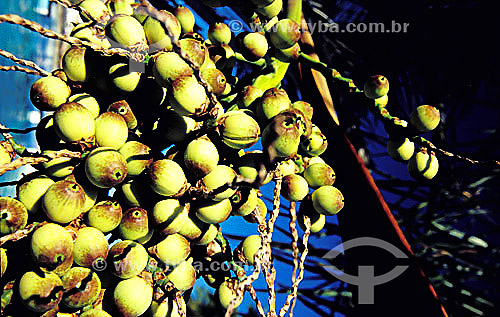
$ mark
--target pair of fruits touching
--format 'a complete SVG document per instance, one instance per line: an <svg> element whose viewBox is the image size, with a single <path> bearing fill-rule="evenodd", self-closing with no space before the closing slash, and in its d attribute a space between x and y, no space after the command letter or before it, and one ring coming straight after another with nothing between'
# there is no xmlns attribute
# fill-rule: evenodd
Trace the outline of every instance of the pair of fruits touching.
<svg viewBox="0 0 500 317"><path fill-rule="evenodd" d="M438 109L429 105L421 105L414 110L410 116L410 123L399 119L399 126L406 128L410 124L410 135L403 135L398 132L388 130L389 136L387 144L387 151L390 157L399 162L407 162L408 170L410 175L417 180L424 179L431 179L435 177L439 168L439 162L434 152L423 146L415 151L415 143L410 139L418 134L428 132L433 130L440 124L440 113ZM371 77L364 85L364 94L369 98L374 100L378 106L385 107L388 101L389 82L387 78L381 75L377 75Z"/></svg>
<svg viewBox="0 0 500 317"><path fill-rule="evenodd" d="M266 221L267 209L258 187L271 182L276 174L282 177L281 194L288 201L300 202L299 224L305 231L304 216L311 219L311 233L321 232L328 215L336 214L344 206L342 193L334 186L335 171L319 157L327 148L328 142L318 127L312 123L313 107L305 101L291 102L285 90L277 88L264 90L252 85L240 87L232 75L236 49L249 61L270 55L288 61L298 56L299 26L290 19L281 19L269 33L244 33L234 39L227 25L218 22L211 26L207 41L194 31L195 19L187 7L178 7L170 11L145 11L132 0L71 0L82 9L83 22L75 26L70 36L108 48L118 47L151 55L140 72L124 57L102 55L86 46L73 46L66 51L61 62L62 68L34 82L29 93L34 107L52 113L41 120L36 130L36 139L43 155L52 154L64 149L81 153L79 158L59 157L34 166L39 171L22 177L16 187L16 198L0 197L0 229L2 235L17 234L29 224L39 224L25 243L33 261L21 261L15 257L13 267L7 261L20 252L10 240L0 250L2 275L16 280L14 302L20 302L30 311L40 314L61 311L87 316L138 316L146 313L155 316L179 316L179 304L185 310L185 302L174 300L174 291L187 291L200 276L215 290L219 306L226 308L235 296L240 280L226 271L198 269L200 262L209 267L211 262L255 264L255 256L263 244L259 235L251 235L231 252L219 225L231 216L239 216L251 223ZM250 4L263 20L271 19L282 10L282 0L255 1ZM11 143L0 142L0 164L9 163L14 157ZM261 140L262 151L247 150ZM216 1L204 1L212 6L221 5Z"/></svg>

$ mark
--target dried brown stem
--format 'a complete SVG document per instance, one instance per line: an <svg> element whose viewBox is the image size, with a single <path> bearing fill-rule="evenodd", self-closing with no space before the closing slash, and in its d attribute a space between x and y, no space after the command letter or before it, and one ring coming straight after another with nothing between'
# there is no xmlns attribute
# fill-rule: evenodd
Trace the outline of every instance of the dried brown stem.
<svg viewBox="0 0 500 317"><path fill-rule="evenodd" d="M266 315L266 314L263 308L262 304L258 298L255 290L253 286L251 285L252 284L248 285L246 289L249 293L252 299L254 300L257 310L261 317L265 317Z"/></svg>
<svg viewBox="0 0 500 317"><path fill-rule="evenodd" d="M49 38L63 41L72 45L83 46L89 47L96 51L100 52L106 55L111 55L115 54L128 57L129 58L134 58L134 53L124 49L119 48L115 48L107 49L97 44L86 41L81 40L67 35L61 34L45 28L39 24L14 14L6 14L4 15L0 15L0 23L6 22L12 24L19 25L30 30L38 33L45 37Z"/></svg>
<svg viewBox="0 0 500 317"><path fill-rule="evenodd" d="M35 63L31 61L22 59L17 57L11 53L4 50L0 49L0 55L22 66L25 66L34 69L41 76L48 76L51 74L50 73L46 71L39 66Z"/></svg>
<svg viewBox="0 0 500 317"><path fill-rule="evenodd" d="M57 152L51 152L46 155L37 157L20 157L15 160L11 162L6 164L0 165L0 176L4 174L5 172L15 170L25 165L32 164L36 164L40 163L47 162L53 159L63 157L77 158L81 157L81 153L73 152L66 150L62 150Z"/></svg>
<svg viewBox="0 0 500 317"><path fill-rule="evenodd" d="M187 315L186 311L185 310L185 305L183 305L183 302L182 291L178 291L177 293L176 291L176 297L175 299L177 304L178 310L179 315L182 317L186 317Z"/></svg>
<svg viewBox="0 0 500 317"><path fill-rule="evenodd" d="M46 224L47 224L46 220L45 222L39 223L33 223L25 227L24 229L18 230L15 232L4 236L0 238L0 246L9 241L13 241L14 242L19 240L27 236L33 231L38 228Z"/></svg>
<svg viewBox="0 0 500 317"><path fill-rule="evenodd" d="M297 299L297 295L298 287L300 283L303 279L305 268L304 264L308 253L308 239L310 235L311 221L309 217L305 216L304 219L304 224L306 228L303 238L304 251L302 253L299 263L299 274L297 278L294 282L292 286L292 292L288 295L285 303L280 312L279 317L283 317L290 307L289 317L293 317L293 310Z"/></svg>

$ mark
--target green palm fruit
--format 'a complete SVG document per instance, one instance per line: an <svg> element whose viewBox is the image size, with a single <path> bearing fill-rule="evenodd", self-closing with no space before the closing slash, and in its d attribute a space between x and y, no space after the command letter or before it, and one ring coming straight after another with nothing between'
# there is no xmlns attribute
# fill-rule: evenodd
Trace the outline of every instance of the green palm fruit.
<svg viewBox="0 0 500 317"><path fill-rule="evenodd" d="M218 231L217 227L213 224L208 224L203 222L196 217L192 216L188 216L187 220L186 220L181 228L181 229L177 232L196 244L202 245L206 245L215 239Z"/></svg>
<svg viewBox="0 0 500 317"><path fill-rule="evenodd" d="M275 0L266 6L259 8L256 9L257 12L265 18L270 19L278 15L281 11L283 7L283 1L281 0Z"/></svg>
<svg viewBox="0 0 500 317"><path fill-rule="evenodd" d="M81 104L91 112L94 118L98 117L100 112L100 108L98 103L96 99L90 95L86 93L79 93L81 94L76 94L71 96L68 98L68 102L75 102Z"/></svg>
<svg viewBox="0 0 500 317"><path fill-rule="evenodd" d="M29 174L27 180L23 179L17 184L16 189L17 196L19 200L26 208L30 213L36 213L40 210L43 196L49 187L55 183L53 180L46 176L42 175L32 178Z"/></svg>
<svg viewBox="0 0 500 317"><path fill-rule="evenodd" d="M182 76L173 81L172 86L172 94L170 99L172 107L178 114L188 116L200 116L206 113L209 104L209 100L204 87L197 81L196 77L192 75L193 76Z"/></svg>
<svg viewBox="0 0 500 317"><path fill-rule="evenodd" d="M69 269L73 263L73 240L71 234L61 226L53 223L48 223L37 229L35 231L31 239L31 252L35 260L40 267L46 271L51 271L60 275L64 274Z"/></svg>
<svg viewBox="0 0 500 317"><path fill-rule="evenodd" d="M177 302L174 298L167 297L167 298L160 302L153 300L149 310L151 317L180 317L179 308ZM181 302L182 310L186 312L186 305L184 300L181 296Z"/></svg>
<svg viewBox="0 0 500 317"><path fill-rule="evenodd" d="M302 133L303 132L302 117L293 112L286 111L275 116L269 124L267 125L262 134L262 144L265 152L270 161L271 162L275 162L277 158L289 158L297 154Z"/></svg>
<svg viewBox="0 0 500 317"><path fill-rule="evenodd" d="M404 161L408 161L413 155L415 149L415 145L407 137L403 139L389 139L387 143L387 151L390 157L397 161L401 162Z"/></svg>
<svg viewBox="0 0 500 317"><path fill-rule="evenodd" d="M238 173L244 180L246 182L259 186L259 187L271 181L272 177L267 168L264 162L265 158L263 153L259 151L260 152L249 152L244 154L237 160L235 169Z"/></svg>
<svg viewBox="0 0 500 317"><path fill-rule="evenodd" d="M368 98L373 99L377 99L382 97L388 93L389 89L389 83L388 79L384 76L380 75L375 75L373 76L372 76L365 82L364 87L364 93Z"/></svg>
<svg viewBox="0 0 500 317"><path fill-rule="evenodd" d="M146 45L146 36L143 28L141 24L134 17L127 15L119 14L112 17L107 25L105 30L108 37L109 37L115 42L113 46L119 46L123 46L128 47L136 45Z"/></svg>
<svg viewBox="0 0 500 317"><path fill-rule="evenodd" d="M71 93L71 89L64 81L57 77L53 76L47 76L39 79L32 84L30 91L30 99L34 106L38 109L44 111L51 111L56 109L57 107L66 102Z"/></svg>
<svg viewBox="0 0 500 317"><path fill-rule="evenodd" d="M141 73L137 72L130 71L129 65L125 63L119 63L110 67L108 72L110 80L114 87L116 87L120 92L125 93L129 93L134 91L137 87L141 78Z"/></svg>
<svg viewBox="0 0 500 317"><path fill-rule="evenodd" d="M193 76L193 70L184 60L180 55L175 52L161 52L153 58L154 63L153 66L153 72L155 79L160 85L164 87L168 87L172 82L178 78L186 76Z"/></svg>
<svg viewBox="0 0 500 317"><path fill-rule="evenodd" d="M147 40L150 46L149 49L152 52L163 50L171 51L173 47L172 44L171 37L175 40L177 40L181 33L181 25L175 16L171 13L164 10L160 10L155 18L151 16L141 15L134 15L140 21L143 26ZM172 32L170 35L169 31Z"/></svg>
<svg viewBox="0 0 500 317"><path fill-rule="evenodd" d="M58 78L64 81L64 82L68 82L68 79L63 69L56 69L51 72L51 76L57 77Z"/></svg>
<svg viewBox="0 0 500 317"><path fill-rule="evenodd" d="M188 9L188 8L181 5L181 6L176 7L173 11L174 14L178 20L181 26L182 33L188 33L193 32L194 27L195 23L195 18L191 10Z"/></svg>
<svg viewBox="0 0 500 317"><path fill-rule="evenodd" d="M127 163L124 157L119 152L112 148L106 147L100 147L91 151L88 155L85 162L85 172L89 181L94 185L100 188L111 188L121 183L125 178L127 174Z"/></svg>
<svg viewBox="0 0 500 317"><path fill-rule="evenodd" d="M112 317L111 315L101 309L93 308L92 309L84 311L80 316L81 317Z"/></svg>
<svg viewBox="0 0 500 317"><path fill-rule="evenodd" d="M244 149L252 146L258 142L260 133L260 128L258 123L250 116L244 112L234 110L226 113L218 119L218 130L224 144L234 149Z"/></svg>
<svg viewBox="0 0 500 317"><path fill-rule="evenodd" d="M286 18L279 21L274 25L270 34L270 38L271 42L276 48L281 49L286 49L291 47L299 41L301 33L300 27L296 22L291 19Z"/></svg>
<svg viewBox="0 0 500 317"><path fill-rule="evenodd" d="M55 158L41 164L46 175L53 178L63 178L69 175L73 172L76 163L74 159L67 157L58 157L60 158ZM47 155L51 153L56 153L57 151L46 150L42 152L42 155Z"/></svg>
<svg viewBox="0 0 500 317"><path fill-rule="evenodd" d="M205 69L202 73L202 76L207 83L213 93L214 93L218 96L224 94L226 87L227 82L223 72L216 68L207 68L209 69Z"/></svg>
<svg viewBox="0 0 500 317"><path fill-rule="evenodd" d="M2 277L5 272L7 268L8 262L6 251L4 248L0 248L0 278Z"/></svg>
<svg viewBox="0 0 500 317"><path fill-rule="evenodd" d="M290 201L301 201L309 193L309 189L307 181L301 176L296 174L291 174L284 177L283 178L281 189L281 193L284 198Z"/></svg>
<svg viewBox="0 0 500 317"><path fill-rule="evenodd" d="M265 56L269 48L268 43L266 37L262 33L254 32L243 34L239 36L241 40L241 50L244 57L250 61L254 61L259 59Z"/></svg>
<svg viewBox="0 0 500 317"><path fill-rule="evenodd" d="M15 199L8 197L0 197L0 231L1 235L6 235L14 232L18 230L22 229L26 226L28 218L28 211L24 205L19 201Z"/></svg>
<svg viewBox="0 0 500 317"><path fill-rule="evenodd" d="M20 280L18 289L21 300L26 307L32 311L39 313L43 313L56 307L61 301L63 294L63 285L61 280L55 273L44 273L38 274L32 271L24 273Z"/></svg>
<svg viewBox="0 0 500 317"><path fill-rule="evenodd" d="M157 226L158 230L167 235L177 233L182 227L188 218L188 207L182 204L176 199L165 199L167 200L162 200L155 204L153 211L153 219Z"/></svg>
<svg viewBox="0 0 500 317"><path fill-rule="evenodd" d="M127 175L133 177L141 174L152 162L152 157L150 154L151 149L146 145L142 143L135 141L127 141L119 150L120 154L126 159L127 163Z"/></svg>
<svg viewBox="0 0 500 317"><path fill-rule="evenodd" d="M109 245L103 233L95 227L86 227L78 230L77 236L74 241L73 250L73 254L74 262L79 265L85 267L92 267L93 263L97 261L104 261L108 254Z"/></svg>
<svg viewBox="0 0 500 317"><path fill-rule="evenodd" d="M85 193L82 187L76 182L68 180L63 180L56 182L47 189L42 199L42 206L45 213L49 219L58 223L68 223L78 217L83 211L85 199Z"/></svg>
<svg viewBox="0 0 500 317"><path fill-rule="evenodd" d="M83 207L83 212L87 212L91 208L94 206L97 200L99 192L99 189L88 181L87 177L83 174L83 165L78 165L79 169L75 171L75 173L69 175L66 180L74 181L78 183L82 188L84 192L85 199Z"/></svg>
<svg viewBox="0 0 500 317"><path fill-rule="evenodd" d="M237 102L239 107L245 109L256 109L257 105L257 104L260 100L259 98L263 96L264 93L260 88L250 85L249 86L245 86L237 98Z"/></svg>
<svg viewBox="0 0 500 317"><path fill-rule="evenodd" d="M411 176L417 180L426 179L430 180L435 177L438 171L439 167L439 163L437 158L434 152L430 152L430 155L426 149L421 149L408 161L408 170Z"/></svg>
<svg viewBox="0 0 500 317"><path fill-rule="evenodd" d="M148 250L150 254L154 254L158 259L164 263L169 266L175 266L186 260L189 255L191 251L190 244L188 240L184 237L177 233L169 235L163 240L149 249Z"/></svg>
<svg viewBox="0 0 500 317"><path fill-rule="evenodd" d="M202 178L201 182L201 186L207 189L211 193L215 195L214 200L218 201L226 199L232 196L236 192L231 186L236 177L236 173L233 169L228 166L224 165L217 165L212 171Z"/></svg>
<svg viewBox="0 0 500 317"><path fill-rule="evenodd" d="M177 266L167 275L167 279L173 283L175 288L182 291L185 291L193 287L196 280L196 271L192 265L193 261L192 257L180 263L178 266Z"/></svg>
<svg viewBox="0 0 500 317"><path fill-rule="evenodd" d="M257 205L253 212L243 218L250 223L258 223L261 221L266 221L267 211L268 213L267 207L262 199L259 198L257 201Z"/></svg>
<svg viewBox="0 0 500 317"><path fill-rule="evenodd" d="M216 22L216 23L211 24L208 31L208 37L212 43L213 44L215 45L220 44L229 44L230 40L231 40L232 34L230 28L224 23L220 22Z"/></svg>
<svg viewBox="0 0 500 317"><path fill-rule="evenodd" d="M108 147L112 148L116 150L120 149L125 143L128 137L128 129L127 124L124 118L120 115L113 112L104 112L95 119L95 138L98 145L102 147Z"/></svg>
<svg viewBox="0 0 500 317"><path fill-rule="evenodd" d="M80 23L73 27L73 28L70 33L70 36L77 38L83 41L86 41L97 44L102 44L101 40L97 37L97 33L96 28L92 27L94 26L94 22L90 22Z"/></svg>
<svg viewBox="0 0 500 317"><path fill-rule="evenodd" d="M428 105L421 105L414 110L411 114L410 119L411 124L415 127L422 132L427 132L435 129L438 125L440 121L440 111L436 108L432 106Z"/></svg>
<svg viewBox="0 0 500 317"><path fill-rule="evenodd" d="M315 211L311 201L310 200L306 200L301 203L298 216L298 221L299 225L304 232L306 230L305 221L306 215L310 220L311 225L310 228L310 233L317 233L323 229L326 223L326 216Z"/></svg>
<svg viewBox="0 0 500 317"><path fill-rule="evenodd" d="M381 97L376 99L375 100L376 105L381 105L379 106L385 107L388 103L388 95L385 95Z"/></svg>
<svg viewBox="0 0 500 317"><path fill-rule="evenodd" d="M187 190L188 184L184 172L179 164L170 159L164 159L153 162L150 168L151 188L157 193L164 196L168 196L177 197L182 195Z"/></svg>
<svg viewBox="0 0 500 317"><path fill-rule="evenodd" d="M278 114L283 111L291 108L291 103L289 98L285 90L276 88L271 88L266 90L262 97L260 102L257 106L256 112L259 119L261 123L266 123Z"/></svg>
<svg viewBox="0 0 500 317"><path fill-rule="evenodd" d="M275 48L274 52L274 56L281 62L290 63L297 60L300 56L301 50L299 43L295 43L295 44L288 48L284 49L279 49Z"/></svg>
<svg viewBox="0 0 500 317"><path fill-rule="evenodd" d="M236 296L236 289L238 288L239 284L238 280L234 278L230 278L225 281L217 288L216 295L221 306L226 310L230 303ZM238 299L235 303L234 307L238 307L243 301L243 296Z"/></svg>
<svg viewBox="0 0 500 317"><path fill-rule="evenodd" d="M191 141L186 148L184 155L184 163L187 168L196 175L201 177L206 175L212 171L217 165L219 160L219 155L217 149L213 143L207 138L198 138L198 139Z"/></svg>
<svg viewBox="0 0 500 317"><path fill-rule="evenodd" d="M209 53L207 47L199 40L191 38L184 38L179 41L179 45L183 52L188 56L190 61L192 61L193 65L201 70L202 70L206 60L209 59Z"/></svg>
<svg viewBox="0 0 500 317"><path fill-rule="evenodd" d="M62 66L65 73L70 80L77 82L87 82L91 78L92 78L95 72L94 58L93 54L89 48L83 47L73 46L67 50L63 57L62 62Z"/></svg>
<svg viewBox="0 0 500 317"><path fill-rule="evenodd" d="M302 149L308 155L314 156L318 156L322 154L326 149L328 145L327 139L321 131L317 126L313 125L312 128L312 132L309 137L303 141L300 145Z"/></svg>
<svg viewBox="0 0 500 317"><path fill-rule="evenodd" d="M293 103L292 104L292 108L300 111L310 120L312 120L313 112L313 108L308 102L302 101L297 101Z"/></svg>
<svg viewBox="0 0 500 317"><path fill-rule="evenodd" d="M121 281L117 284L113 294L114 302L121 316L130 317L136 317L141 315L147 311L152 302L153 290L152 286L142 278L137 276L135 276L129 279Z"/></svg>
<svg viewBox="0 0 500 317"><path fill-rule="evenodd" d="M121 198L127 206L132 207L138 207L146 204L148 199L149 199L150 195L147 184L140 179L134 179L123 183L119 188L119 194Z"/></svg>
<svg viewBox="0 0 500 317"><path fill-rule="evenodd" d="M165 115L161 117L158 128L160 132L165 138L168 142L173 143L177 143L185 141L192 132L199 128L199 124L193 119L187 116L183 116L172 110L166 110Z"/></svg>
<svg viewBox="0 0 500 317"><path fill-rule="evenodd" d="M135 129L137 126L137 120L130 106L126 100L122 100L114 102L108 107L107 111L116 113L122 116L127 124L128 128L131 129Z"/></svg>
<svg viewBox="0 0 500 317"><path fill-rule="evenodd" d="M87 140L94 136L95 132L95 125L92 113L86 108L78 103L72 102L60 105L57 109L54 115L54 127L57 134L61 139L67 142L75 142L83 140Z"/></svg>
<svg viewBox="0 0 500 317"><path fill-rule="evenodd" d="M193 205L193 209L197 217L202 221L210 224L221 223L225 221L230 215L232 211L232 206L230 201L228 198L218 201L201 202Z"/></svg>
<svg viewBox="0 0 500 317"><path fill-rule="evenodd" d="M306 168L304 172L304 177L311 188L318 188L322 186L326 186L331 185L335 182L336 176L334 171L328 164L324 163L315 163L313 164L309 164Z"/></svg>
<svg viewBox="0 0 500 317"><path fill-rule="evenodd" d="M12 147L8 141L1 141L0 144L0 165L7 164L11 162L15 156L15 153Z"/></svg>
<svg viewBox="0 0 500 317"><path fill-rule="evenodd" d="M134 10L132 6L135 2L134 0L108 0L107 2L106 0L106 5L109 11L110 12L114 15L120 14L131 15L133 14Z"/></svg>
<svg viewBox="0 0 500 317"><path fill-rule="evenodd" d="M99 0L84 0L78 4L79 7L86 10L88 13L81 13L82 20L92 21L94 20L100 23L104 24L110 19L111 13L103 2Z"/></svg>
<svg viewBox="0 0 500 317"><path fill-rule="evenodd" d="M118 202L114 201L106 200L98 203L91 208L87 214L87 224L98 229L105 233L109 232L113 230L118 227L121 222L122 216L122 209Z"/></svg>
<svg viewBox="0 0 500 317"><path fill-rule="evenodd" d="M258 235L251 235L246 237L234 251L235 260L239 260L248 265L255 265L255 256L257 252L262 246L262 238Z"/></svg>
<svg viewBox="0 0 500 317"><path fill-rule="evenodd" d="M113 274L123 279L128 279L137 275L144 270L148 262L148 254L145 248L139 243L128 240L121 241L113 245L110 249L108 258L108 262L110 262L110 268Z"/></svg>
<svg viewBox="0 0 500 317"><path fill-rule="evenodd" d="M240 216L246 216L252 213L256 209L259 198L258 197L257 190L253 188L246 187L242 187L231 197L232 209L232 214Z"/></svg>
<svg viewBox="0 0 500 317"><path fill-rule="evenodd" d="M148 221L148 216L147 211L143 209L138 207L134 207L124 212L121 222L118 228L120 234L124 239L131 240L137 240L144 237L149 234Z"/></svg>
<svg viewBox="0 0 500 317"><path fill-rule="evenodd" d="M72 267L67 273L62 276L62 281L64 289L64 293L62 301L67 307L79 309L92 304L98 297L101 291L101 282L97 274L88 268L76 267Z"/></svg>
<svg viewBox="0 0 500 317"><path fill-rule="evenodd" d="M344 204L344 198L342 194L336 187L330 186L322 186L317 189L313 192L311 197L314 209L320 214L329 215L333 215L339 212L343 208Z"/></svg>

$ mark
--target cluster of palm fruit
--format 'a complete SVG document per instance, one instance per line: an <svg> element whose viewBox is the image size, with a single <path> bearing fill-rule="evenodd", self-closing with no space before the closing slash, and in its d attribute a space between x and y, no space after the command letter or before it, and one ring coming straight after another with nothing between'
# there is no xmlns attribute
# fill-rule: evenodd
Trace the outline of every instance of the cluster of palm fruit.
<svg viewBox="0 0 500 317"><path fill-rule="evenodd" d="M414 110L410 116L410 123L404 120L397 118L392 119L397 121L397 126L401 128L396 130L392 124L386 129L389 134L389 139L387 143L387 151L390 157L399 162L407 162L409 174L414 178L418 180L423 179L431 179L435 177L439 168L439 163L435 153L426 147L420 147L415 152L415 143L411 140L414 136L434 130L440 124L440 113L438 109L430 105L421 105ZM384 107L387 105L388 100L389 82L387 78L381 75L372 76L364 85L364 94L369 98L375 100L376 105L380 107L386 116L388 113Z"/></svg>
<svg viewBox="0 0 500 317"><path fill-rule="evenodd" d="M15 259L16 267L8 266L8 256L19 253L18 242L7 242L1 250L1 273L16 279L13 298L35 313L62 311L88 316L138 316L146 313L156 316L178 316L179 305L186 304L175 300L174 292L189 290L200 276L216 291L219 304L226 308L235 295L238 279L225 270L206 270L214 262L253 265L262 241L259 235L248 236L234 251L230 249L219 225L231 216L240 216L252 223L265 221L268 211L258 187L282 177L281 195L290 202L300 202L299 223L304 230L304 216L311 218L311 233L319 232L325 224L325 216L336 214L343 208L343 195L334 185L335 173L319 156L327 149L327 139L312 122L313 107L305 101L291 102L285 90L277 88L263 90L251 84L240 86L232 75L237 50L248 60L256 60L268 54L268 39L283 59L296 50L300 32L295 22L284 18L271 33L245 33L233 41L231 30L223 23L212 24L207 41L194 31L194 15L184 6L170 11L147 10L130 0L70 0L82 9L83 23L76 24L70 35L106 48L122 48L148 57L140 63L118 55L105 55L86 46L71 46L64 55L61 68L35 81L31 87L30 98L35 108L52 113L42 119L35 132L41 154L59 153L62 149L80 153L81 157L73 158L62 156L34 166L38 170L18 181L16 198L0 197L1 236L15 234L30 224L41 223L27 239L32 261ZM253 1L263 19L273 18L281 10L282 0ZM11 144L1 142L0 165L13 160ZM263 151L247 150L260 140ZM20 262L29 269L20 273ZM213 6L217 1L205 1Z"/></svg>

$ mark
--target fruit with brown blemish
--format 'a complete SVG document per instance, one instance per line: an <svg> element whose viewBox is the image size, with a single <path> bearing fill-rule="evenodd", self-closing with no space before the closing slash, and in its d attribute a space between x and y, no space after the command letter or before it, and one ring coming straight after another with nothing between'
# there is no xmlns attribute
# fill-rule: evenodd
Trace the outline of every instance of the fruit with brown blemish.
<svg viewBox="0 0 500 317"><path fill-rule="evenodd" d="M230 197L235 193L235 189L232 188L232 183L236 177L236 173L231 167L224 165L217 165L212 171L202 178L200 182L201 186L204 188L214 196L213 199L216 201L220 201L226 199Z"/></svg>
<svg viewBox="0 0 500 317"><path fill-rule="evenodd" d="M30 249L35 262L45 271L51 271L60 275L64 274L69 269L73 263L73 240L71 234L61 226L53 223L48 223L37 229L35 231L32 236Z"/></svg>
<svg viewBox="0 0 500 317"><path fill-rule="evenodd" d="M105 200L100 202L95 205L88 211L87 216L87 222L89 225L98 229L104 233L110 232L111 231L118 227L121 222L122 214L122 208L118 202L109 200Z"/></svg>
<svg viewBox="0 0 500 317"><path fill-rule="evenodd" d="M126 100L119 100L109 105L107 111L116 113L122 116L127 124L128 128L131 129L135 129L137 126L137 120L130 106Z"/></svg>
<svg viewBox="0 0 500 317"><path fill-rule="evenodd" d="M88 140L95 135L95 124L93 115L90 111L79 103L70 102L62 104L58 107L54 115L54 127L57 134L61 139L67 142L75 142L83 140Z"/></svg>
<svg viewBox="0 0 500 317"><path fill-rule="evenodd" d="M56 307L61 301L63 294L63 284L60 278L56 274L48 272L46 273L42 272L38 273L31 271L27 271L21 278L19 282L18 291L21 300L26 307L30 310L39 313L44 313Z"/></svg>
<svg viewBox="0 0 500 317"><path fill-rule="evenodd" d="M222 115L218 120L218 130L224 144L234 149L242 149L250 147L258 142L260 133L260 127L256 120L243 111L232 110Z"/></svg>
<svg viewBox="0 0 500 317"><path fill-rule="evenodd" d="M438 125L440 121L440 111L436 108L432 106L428 105L421 105L414 110L411 114L410 119L411 124L415 127L422 132L426 132L434 130Z"/></svg>
<svg viewBox="0 0 500 317"><path fill-rule="evenodd" d="M112 148L108 147L99 147L90 152L87 157L85 163L85 172L90 182L94 185L100 188L111 188L121 183L125 178L127 174L127 163L124 157L119 152Z"/></svg>
<svg viewBox="0 0 500 317"><path fill-rule="evenodd" d="M194 140L189 143L184 152L184 163L188 170L195 174L197 176L204 176L211 172L217 165L219 160L219 154L217 149L213 143L207 138L202 137Z"/></svg>
<svg viewBox="0 0 500 317"><path fill-rule="evenodd" d="M290 201L301 201L309 192L309 187L307 182L302 176L295 174L291 174L283 177L281 189L281 193L284 198Z"/></svg>
<svg viewBox="0 0 500 317"><path fill-rule="evenodd" d="M318 188L322 186L331 185L335 182L336 176L334 171L328 164L324 163L316 163L312 164L309 164L306 168L304 172L304 177L311 188Z"/></svg>
<svg viewBox="0 0 500 317"><path fill-rule="evenodd" d="M150 168L149 173L151 181L150 185L153 190L160 195L174 197L180 196L187 190L187 180L183 171L180 165L172 160L167 159L164 159L153 162Z"/></svg>
<svg viewBox="0 0 500 317"><path fill-rule="evenodd" d="M97 261L104 261L108 254L109 245L103 233L95 227L85 227L78 230L76 239L74 240L73 249L73 254L74 262L79 265L85 267L91 267Z"/></svg>
<svg viewBox="0 0 500 317"><path fill-rule="evenodd" d="M128 240L117 242L109 250L108 260L110 269L113 274L123 279L128 279L139 274L146 266L149 258L146 249L139 243Z"/></svg>
<svg viewBox="0 0 500 317"><path fill-rule="evenodd" d="M113 296L114 302L116 307L122 316L131 317L136 317L145 313L151 304L153 295L153 289L151 285L141 277L135 276L119 282L114 289Z"/></svg>
<svg viewBox="0 0 500 317"><path fill-rule="evenodd" d="M183 116L200 116L206 113L209 104L209 100L204 87L199 83L195 76L191 75L192 76L181 76L173 81L170 99L173 109L179 114Z"/></svg>
<svg viewBox="0 0 500 317"><path fill-rule="evenodd" d="M286 18L279 21L274 25L270 34L270 39L273 46L279 49L286 49L291 47L299 41L301 33L300 27L297 23L291 19Z"/></svg>
<svg viewBox="0 0 500 317"><path fill-rule="evenodd" d="M59 223L68 223L78 217L83 211L85 200L85 193L82 187L76 182L69 180L62 180L57 182L56 182L48 188L43 197L42 204L43 209L48 218L53 221Z"/></svg>
<svg viewBox="0 0 500 317"><path fill-rule="evenodd" d="M56 109L57 107L66 102L71 93L71 89L64 81L57 77L53 76L47 76L39 79L32 84L30 91L30 99L34 106L38 109L44 111L51 111Z"/></svg>
<svg viewBox="0 0 500 317"><path fill-rule="evenodd" d="M387 78L385 76L381 75L374 75L369 78L364 84L364 92L365 96L371 99L377 99L382 97L388 93L389 89L389 82Z"/></svg>
<svg viewBox="0 0 500 317"><path fill-rule="evenodd" d="M195 18L191 10L186 7L181 5L182 6L177 6L173 11L173 12L175 16L178 20L180 24L182 33L188 33L193 32L194 27L195 23Z"/></svg>
<svg viewBox="0 0 500 317"><path fill-rule="evenodd" d="M28 211L21 201L8 197L0 197L0 232L2 236L5 235L16 232L18 230L22 229L26 226L28 218Z"/></svg>
<svg viewBox="0 0 500 317"><path fill-rule="evenodd" d="M326 215L332 215L336 214L343 208L344 204L344 198L341 192L336 187L330 186L321 186L313 192L311 197L312 201L313 207L318 213Z"/></svg>
<svg viewBox="0 0 500 317"><path fill-rule="evenodd" d="M420 149L408 162L408 170L411 176L416 179L419 180L425 179L429 180L435 177L439 169L439 162L434 152L429 152L425 149Z"/></svg>
<svg viewBox="0 0 500 317"><path fill-rule="evenodd" d="M72 267L67 273L62 276L62 280L64 291L62 301L67 307L79 309L92 304L98 297L101 291L101 282L97 274L88 268L76 267Z"/></svg>
<svg viewBox="0 0 500 317"><path fill-rule="evenodd" d="M129 209L124 212L121 222L118 228L119 232L123 239L130 240L137 240L144 237L149 234L148 220L148 216L147 211L138 207Z"/></svg>

